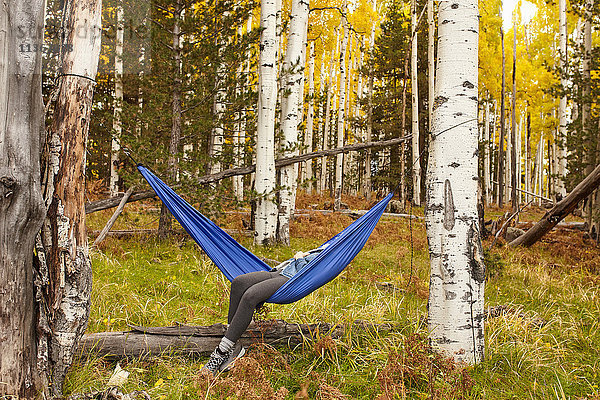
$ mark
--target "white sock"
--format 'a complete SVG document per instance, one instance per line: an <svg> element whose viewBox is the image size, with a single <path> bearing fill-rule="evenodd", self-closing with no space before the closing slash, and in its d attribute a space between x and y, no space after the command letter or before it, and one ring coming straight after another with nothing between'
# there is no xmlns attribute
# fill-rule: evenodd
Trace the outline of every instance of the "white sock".
<svg viewBox="0 0 600 400"><path fill-rule="evenodd" d="M218 347L219 349L222 353L226 353L232 349L234 347L235 343L235 342L232 341L225 337L223 337Z"/></svg>

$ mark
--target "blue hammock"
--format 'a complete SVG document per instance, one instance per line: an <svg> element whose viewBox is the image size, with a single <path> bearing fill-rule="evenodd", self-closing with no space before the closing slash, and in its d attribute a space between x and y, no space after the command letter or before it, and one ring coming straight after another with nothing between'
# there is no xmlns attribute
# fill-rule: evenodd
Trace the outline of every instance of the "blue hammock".
<svg viewBox="0 0 600 400"><path fill-rule="evenodd" d="M173 215L223 273L231 282L237 275L258 271L270 271L271 267L238 243L232 237L195 209L148 169L142 165L138 165L138 169ZM392 197L393 191L362 216L325 243L329 244L311 261L271 296L267 301L273 303L285 304L294 302L304 297L336 277L354 258L364 246Z"/></svg>

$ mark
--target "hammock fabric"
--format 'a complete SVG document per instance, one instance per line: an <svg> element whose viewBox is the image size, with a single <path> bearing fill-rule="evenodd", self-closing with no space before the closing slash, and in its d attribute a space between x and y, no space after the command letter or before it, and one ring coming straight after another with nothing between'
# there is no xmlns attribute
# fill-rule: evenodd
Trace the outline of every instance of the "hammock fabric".
<svg viewBox="0 0 600 400"><path fill-rule="evenodd" d="M237 275L258 271L271 271L269 266L237 242L232 237L195 209L148 169L139 163L138 169L173 215L223 273L231 282ZM325 243L329 245L300 271L290 279L267 301L273 303L285 304L294 302L304 297L336 277L354 258L362 249L394 194L393 191L361 217Z"/></svg>

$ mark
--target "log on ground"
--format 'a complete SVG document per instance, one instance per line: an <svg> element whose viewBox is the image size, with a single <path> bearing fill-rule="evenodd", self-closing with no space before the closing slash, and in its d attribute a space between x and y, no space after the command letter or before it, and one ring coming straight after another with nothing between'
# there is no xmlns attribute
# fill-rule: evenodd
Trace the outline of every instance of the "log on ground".
<svg viewBox="0 0 600 400"><path fill-rule="evenodd" d="M150 356L171 355L182 355L189 356L209 354L218 345L226 330L227 326L223 324L216 324L208 326L189 326L157 327L149 328L132 326L130 331L106 332L87 334L80 341L78 354L83 358L91 355L113 360L131 357L137 358ZM334 324L325 323L313 324L294 324L279 320L269 320L251 324L240 340L245 347L255 343L264 343L276 346L294 346L329 335L333 338L341 338L345 332L357 330L364 331L388 332L395 328L393 324L375 324L363 321L356 321L350 327Z"/></svg>

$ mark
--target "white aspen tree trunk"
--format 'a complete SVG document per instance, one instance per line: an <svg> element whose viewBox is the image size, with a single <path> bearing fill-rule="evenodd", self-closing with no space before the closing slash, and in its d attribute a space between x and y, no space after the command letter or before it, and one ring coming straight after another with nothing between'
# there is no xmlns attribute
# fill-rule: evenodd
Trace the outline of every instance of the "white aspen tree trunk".
<svg viewBox="0 0 600 400"><path fill-rule="evenodd" d="M485 104L484 135L484 164L483 172L484 182L484 197L486 204L489 203L490 185L491 181L490 176L490 164L489 166L490 158L490 104L488 99Z"/></svg>
<svg viewBox="0 0 600 400"><path fill-rule="evenodd" d="M511 163L512 155L512 131L507 129L506 146L506 153L504 175L504 185L503 189L505 202L507 203L511 201L510 194L511 175L511 171L512 161Z"/></svg>
<svg viewBox="0 0 600 400"><path fill-rule="evenodd" d="M323 133L323 142L322 149L324 150L328 149L329 134L331 129L330 121L331 119L331 109L332 95L333 77L328 75L326 85L326 98L325 113ZM320 160L321 164L320 179L320 189L321 195L325 193L327 185L327 157L322 157Z"/></svg>
<svg viewBox="0 0 600 400"><path fill-rule="evenodd" d="M243 131L245 128L244 119L245 121L245 110L241 109L235 113L235 120L233 140L234 162L234 167L241 167L243 164L243 148L245 139L245 135ZM242 78L244 71L244 62L238 66L237 73L238 78L236 84L235 96L239 100L242 95L245 79ZM243 200L243 176L235 176L233 179L233 187L234 195L239 202ZM237 35L241 39L243 32L243 27L239 25Z"/></svg>
<svg viewBox="0 0 600 400"><path fill-rule="evenodd" d="M516 158L517 162L516 163L516 174L517 180L516 185L517 189L521 189L522 187L522 145L523 123L523 115L521 112L521 118L519 122L517 133ZM516 194L517 198L517 203L520 204L522 203L522 193L520 190L517 190ZM519 217L517 214L517 218Z"/></svg>
<svg viewBox="0 0 600 400"><path fill-rule="evenodd" d="M344 142L345 122L346 87L347 65L346 58L349 32L348 23L345 18L342 18L343 34L339 55L340 71L339 103L337 123L337 147L342 147ZM335 181L335 191L334 210L340 210L341 201L343 172L343 162L344 156L343 153L336 156ZM344 2L343 10L346 11L346 2Z"/></svg>
<svg viewBox="0 0 600 400"><path fill-rule="evenodd" d="M221 163L221 158L223 150L224 138L224 125L223 120L226 110L226 105L227 89L225 85L226 70L226 66L222 59L224 46L226 40L219 34L216 40L218 49L218 64L215 77L215 93L213 105L214 125L212 130L210 150L210 173L212 174L220 172L222 168ZM226 14L222 17L226 17L227 13Z"/></svg>
<svg viewBox="0 0 600 400"><path fill-rule="evenodd" d="M412 131L412 169L413 203L416 207L421 205L421 169L419 159L420 150L419 139L419 125L418 70L418 63L417 28L418 19L417 0L412 0L411 5L412 13L411 23L412 31L411 64L411 75Z"/></svg>
<svg viewBox="0 0 600 400"><path fill-rule="evenodd" d="M315 57L315 42L311 40L309 51L308 85L308 102L306 126L306 130L304 140L305 153L309 153L313 151L313 140L314 118L314 79ZM313 176L312 164L312 160L308 160L304 165L302 177L302 181L307 183L306 189L308 194L312 193L313 184L312 180Z"/></svg>
<svg viewBox="0 0 600 400"><path fill-rule="evenodd" d="M59 90L47 139L48 147L43 155L44 171L42 189L48 209L47 217L37 244L37 263L42 284L40 290L43 300L40 306L39 334L46 337L39 342L46 341L38 349L45 348L48 354L40 357L47 361L52 383L50 390L52 396L60 397L66 375L77 351L77 343L86 330L91 306L92 272L85 221L85 181L86 149L95 83L101 46L101 30L102 2L98 0L70 1L65 2L62 29L65 34L62 44L72 50L61 53ZM81 26L87 27L85 36L80 34Z"/></svg>
<svg viewBox="0 0 600 400"><path fill-rule="evenodd" d="M288 94L282 104L282 114L281 125L283 137L283 157L290 157L298 155L298 126L301 121L301 117L298 112L303 90L302 79L304 72L305 59L303 50L305 42L309 5L308 0L293 0L292 5L284 66L285 75L282 90ZM293 164L280 169L280 182L278 223L277 234L277 241L286 245L290 244L289 226L295 206L297 183L298 164Z"/></svg>
<svg viewBox="0 0 600 400"><path fill-rule="evenodd" d="M111 141L110 179L109 187L110 195L115 196L119 191L118 185L119 177L118 169L119 165L120 142L122 133L122 117L123 95L123 63L124 17L124 13L122 1L117 4L116 11L116 21L115 48L115 70L114 74L115 84L115 96L113 102L114 111L113 114L113 133Z"/></svg>
<svg viewBox="0 0 600 400"><path fill-rule="evenodd" d="M517 160L516 156L517 152L516 146L517 142L516 119L517 96L516 81L517 45L516 47L517 39L517 20L516 15L512 17L514 21L513 28L513 65L512 88L511 132L511 170L510 181L512 186L511 190L512 212L516 214L519 209L519 206L517 194Z"/></svg>
<svg viewBox="0 0 600 400"><path fill-rule="evenodd" d="M434 0L428 0L428 12L427 16L428 22L428 117L429 125L430 127L433 116L433 110L435 91L434 93L435 77L435 31L434 8Z"/></svg>
<svg viewBox="0 0 600 400"><path fill-rule="evenodd" d="M525 192L524 199L525 203L529 203L529 196L528 192L531 192L531 188L530 181L531 183L530 170L531 169L530 162L530 141L529 134L527 126L527 118L528 113L526 109L525 113L524 130L525 139L524 152L524 180L525 188L524 186Z"/></svg>
<svg viewBox="0 0 600 400"><path fill-rule="evenodd" d="M501 96L500 103L501 101L500 120L500 132L498 165L497 169L498 173L498 206L502 209L505 199L505 166L508 165L505 161L505 151L504 146L506 130L505 129L505 102L506 98L505 89L505 57L504 34L503 28L501 25L500 30L502 58L502 77Z"/></svg>
<svg viewBox="0 0 600 400"><path fill-rule="evenodd" d="M332 111L335 107L337 103L336 97L337 79L335 74L336 68L335 70L336 65L335 60L339 50L339 44L340 42L339 33L336 29L336 51L331 53L331 56L329 78L326 107L325 128L325 133L323 149L329 149L329 140L333 140L333 124ZM322 171L322 180L323 184L322 191L325 192L327 187L331 188L329 182L329 177L331 173L328 169L328 161L327 157L323 157L323 162L325 167Z"/></svg>
<svg viewBox="0 0 600 400"><path fill-rule="evenodd" d="M478 136L477 118L478 64L478 3L474 0L459 0L452 2L439 2L439 19L448 22L439 26L438 38L438 58L436 78L436 106L433 119L429 161L427 187L426 224L431 264L428 325L432 345L436 350L458 362L473 364L481 362L484 356L484 296L485 270L479 232L477 204L478 180L477 142Z"/></svg>
<svg viewBox="0 0 600 400"><path fill-rule="evenodd" d="M319 95L318 122L317 143L323 143L325 130L324 116L323 97L325 92L325 88L327 85L326 81L325 66L325 50L323 50L321 58L320 80ZM321 157L318 161L319 165L319 178L316 183L317 193L322 194L323 190L324 171L326 167L325 162L325 157ZM322 146L317 145L317 148L322 147Z"/></svg>
<svg viewBox="0 0 600 400"><path fill-rule="evenodd" d="M277 219L277 206L274 201L274 192L276 182L275 163L275 115L277 96L277 50L276 21L277 7L276 0L261 0L261 17L260 26L262 30L261 34L258 70L258 101L255 188L259 196L256 204L254 244L265 245L273 243L276 239Z"/></svg>
<svg viewBox="0 0 600 400"><path fill-rule="evenodd" d="M142 133L143 119L142 115L143 115L144 96L143 89L144 74L145 56L145 46L142 46L140 50L140 55L138 59L140 66L142 66L138 76L139 76L139 80L140 84L138 90L138 117L136 123L136 134L139 138Z"/></svg>
<svg viewBox="0 0 600 400"><path fill-rule="evenodd" d="M171 33L172 37L172 47L171 47L173 66L172 109L172 123L171 134L169 144L169 153L168 164L171 182L175 182L178 178L178 163L177 154L179 150L181 131L182 114L181 99L182 73L181 19L184 8L182 0L176 0L173 16L174 21ZM171 229L172 223L172 216L165 205L162 203L160 218L159 217L158 236L165 239Z"/></svg>
<svg viewBox="0 0 600 400"><path fill-rule="evenodd" d="M358 46L359 56L358 64L357 85L357 96L355 101L354 110L354 116L358 118L362 118L362 110L360 106L360 101L364 96L364 91L362 75L362 71L364 63L364 53L361 49L360 43ZM361 142L365 142L365 130L362 126L362 124L359 124L357 133L357 137Z"/></svg>
<svg viewBox="0 0 600 400"><path fill-rule="evenodd" d="M278 88L276 104L276 133L275 137L276 141L276 151L279 157L280 155L279 136L277 127L281 128L281 111L282 103L286 100L283 96L283 90L281 89L283 86L282 82L284 72L283 69L283 47L284 43L282 37L283 37L282 18L282 0L276 0L276 51L277 73L277 82Z"/></svg>
<svg viewBox="0 0 600 400"><path fill-rule="evenodd" d="M494 146L496 142L497 132L497 100L494 100L494 104L492 122L492 145ZM498 166L498 162L496 162L496 169L495 173L492 173L492 177L496 176L496 183L493 184L492 190L495 203L499 205L499 185L498 181L499 179ZM499 157L499 146L495 147L497 155L496 159L500 158Z"/></svg>
<svg viewBox="0 0 600 400"><path fill-rule="evenodd" d="M535 189L536 189L535 193L539 196L537 200L538 206L541 206L541 196L543 196L543 171L542 173L543 166L544 144L543 137L540 137L537 147L536 161L535 172Z"/></svg>
<svg viewBox="0 0 600 400"><path fill-rule="evenodd" d="M591 12L594 2L593 0L587 0L585 4L583 32L583 48L584 52L583 65L583 88L582 92L583 96L582 115L582 130L586 145L586 149L584 158L585 162L585 176L590 175L594 168L596 161L594 155L595 146L591 130L591 101L590 97L591 89L591 69L592 33ZM591 233L596 226L593 220L593 208L594 210L593 200L594 196L590 195L587 199L585 208L588 225Z"/></svg>
<svg viewBox="0 0 600 400"><path fill-rule="evenodd" d="M40 188L40 146L44 129L44 107L42 97L42 51L31 52L19 51L20 45L41 46L43 38L45 2L41 0L13 0L0 6L0 229L0 316L1 355L0 360L0 398L31 399L48 393L48 380L45 376L47 349L39 348L44 342L38 344L38 335L45 335L36 319L36 296L42 294L34 288L33 254L35 239L45 215L45 209ZM33 28L26 42L20 33L24 26Z"/></svg>
<svg viewBox="0 0 600 400"><path fill-rule="evenodd" d="M567 128L567 97L565 93L560 97L559 106L559 117L558 142L557 150L558 166L557 193L561 198L565 198L567 194L564 179L566 178L567 168L566 148ZM560 49L560 63L563 70L567 69L567 57L568 53L567 42L568 29L567 28L566 5L566 0L559 0L558 4L559 8L559 27ZM567 78L563 76L561 79L561 84L563 88L567 87L569 83Z"/></svg>
<svg viewBox="0 0 600 400"><path fill-rule="evenodd" d="M351 97L352 73L354 61L353 54L353 38L350 32L347 50L348 59L347 63L346 86L345 117L345 124L346 128L344 132L344 143L347 144L352 143L353 138L353 134L351 134L350 121L352 117L351 112ZM349 193L352 185L352 177L353 177L351 165L353 165L353 157L354 153L351 152L344 155L343 160L343 177L346 183L342 186L346 193Z"/></svg>
<svg viewBox="0 0 600 400"><path fill-rule="evenodd" d="M372 64L369 65L367 96L367 112L366 141L371 142L372 141L373 119L373 101L374 79L374 73ZM365 197L369 202L371 199L371 190L372 186L371 177L371 164L372 154L371 149L367 149L365 153L365 172L363 180L364 184L363 188ZM376 23L373 23L370 34L369 45L369 51L373 53L375 42ZM373 10L377 11L376 0L374 0L372 4Z"/></svg>

